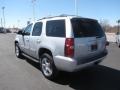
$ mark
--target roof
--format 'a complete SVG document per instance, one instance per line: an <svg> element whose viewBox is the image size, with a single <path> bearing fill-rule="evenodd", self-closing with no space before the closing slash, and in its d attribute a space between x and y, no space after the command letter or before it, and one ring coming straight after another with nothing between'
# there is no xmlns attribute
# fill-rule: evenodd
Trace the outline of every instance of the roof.
<svg viewBox="0 0 120 90"><path fill-rule="evenodd" d="M58 18L61 17L72 17L70 18L75 17L81 17L79 16L73 15L61 14L63 15L56 16L52 16L44 17L38 20L37 21L45 19L57 18L58 16Z"/></svg>

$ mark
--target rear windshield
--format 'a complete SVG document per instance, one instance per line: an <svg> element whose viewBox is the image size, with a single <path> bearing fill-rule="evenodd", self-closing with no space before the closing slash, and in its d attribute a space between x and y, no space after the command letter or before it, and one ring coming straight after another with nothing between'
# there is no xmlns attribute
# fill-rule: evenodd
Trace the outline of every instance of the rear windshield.
<svg viewBox="0 0 120 90"><path fill-rule="evenodd" d="M101 27L98 23L97 21L90 19L84 19L80 18L82 19L75 18L73 19L71 19L72 26L74 35L74 37L78 38L79 37L98 37L99 38L104 36L104 33Z"/></svg>

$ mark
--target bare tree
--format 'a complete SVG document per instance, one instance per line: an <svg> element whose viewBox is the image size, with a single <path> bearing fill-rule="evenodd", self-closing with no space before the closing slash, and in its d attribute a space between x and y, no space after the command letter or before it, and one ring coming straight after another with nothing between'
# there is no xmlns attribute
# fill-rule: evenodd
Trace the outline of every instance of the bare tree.
<svg viewBox="0 0 120 90"><path fill-rule="evenodd" d="M108 20L104 19L102 20L100 20L100 24L105 32L111 32L111 27Z"/></svg>

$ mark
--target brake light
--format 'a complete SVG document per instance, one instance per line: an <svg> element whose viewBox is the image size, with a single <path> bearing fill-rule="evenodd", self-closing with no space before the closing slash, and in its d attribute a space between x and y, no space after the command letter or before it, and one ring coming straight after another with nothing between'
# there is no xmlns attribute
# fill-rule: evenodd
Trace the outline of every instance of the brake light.
<svg viewBox="0 0 120 90"><path fill-rule="evenodd" d="M73 57L74 55L74 39L72 38L66 38L65 43L65 52L64 52L66 57Z"/></svg>

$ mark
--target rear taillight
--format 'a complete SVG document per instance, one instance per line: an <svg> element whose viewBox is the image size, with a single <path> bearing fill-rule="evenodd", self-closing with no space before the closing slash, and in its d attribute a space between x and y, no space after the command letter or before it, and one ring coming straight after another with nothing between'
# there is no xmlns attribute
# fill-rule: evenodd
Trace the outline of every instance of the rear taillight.
<svg viewBox="0 0 120 90"><path fill-rule="evenodd" d="M74 38L66 38L65 45L65 52L64 52L66 57L73 57L74 55Z"/></svg>

